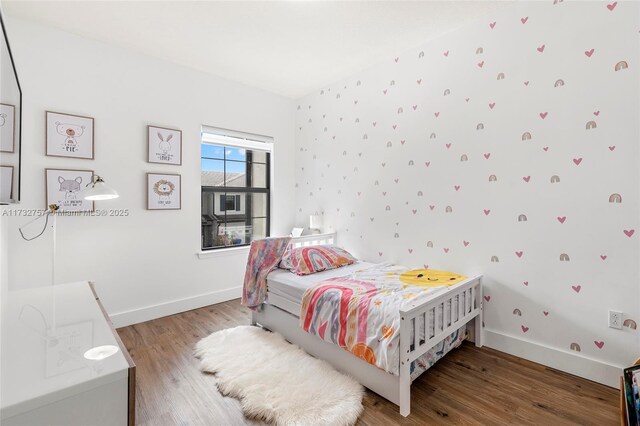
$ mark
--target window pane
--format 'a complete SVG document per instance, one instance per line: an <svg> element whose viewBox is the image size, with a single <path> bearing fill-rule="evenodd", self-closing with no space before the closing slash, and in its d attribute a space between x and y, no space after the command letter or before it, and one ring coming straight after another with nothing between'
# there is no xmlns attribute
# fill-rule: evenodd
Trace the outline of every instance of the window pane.
<svg viewBox="0 0 640 426"><path fill-rule="evenodd" d="M249 213L251 217L267 217L267 194L263 193L255 193L253 194L247 194L247 195L251 202L251 208Z"/></svg>
<svg viewBox="0 0 640 426"><path fill-rule="evenodd" d="M247 164L246 162L226 161L226 179L225 183L227 187L247 187L247 181L246 172Z"/></svg>
<svg viewBox="0 0 640 426"><path fill-rule="evenodd" d="M215 160L201 159L201 186L224 186L224 160Z"/></svg>
<svg viewBox="0 0 640 426"><path fill-rule="evenodd" d="M203 189L208 186L208 191L202 191L202 211L201 222L202 248L207 249L250 244L252 240L266 237L269 220L268 202L269 193L252 193L249 188L268 188L268 163L270 156L267 152L247 150L240 148L202 143L201 148L201 177Z"/></svg>
<svg viewBox="0 0 640 426"><path fill-rule="evenodd" d="M252 163L250 164L251 172L251 187L256 188L267 188L267 168L265 164Z"/></svg>
<svg viewBox="0 0 640 426"><path fill-rule="evenodd" d="M255 162L266 163L267 152L263 151L251 151L252 155L252 160L250 161Z"/></svg>
<svg viewBox="0 0 640 426"><path fill-rule="evenodd" d="M267 219L265 218L260 218L258 219L253 219L252 222L253 239L257 239L266 238L267 234L266 232L267 228Z"/></svg>
<svg viewBox="0 0 640 426"><path fill-rule="evenodd" d="M225 155L226 155L225 159L227 160L246 161L246 150L239 148L230 147L226 147Z"/></svg>
<svg viewBox="0 0 640 426"><path fill-rule="evenodd" d="M203 143L201 146L201 157L206 158L224 159L224 147L222 146L206 144Z"/></svg>

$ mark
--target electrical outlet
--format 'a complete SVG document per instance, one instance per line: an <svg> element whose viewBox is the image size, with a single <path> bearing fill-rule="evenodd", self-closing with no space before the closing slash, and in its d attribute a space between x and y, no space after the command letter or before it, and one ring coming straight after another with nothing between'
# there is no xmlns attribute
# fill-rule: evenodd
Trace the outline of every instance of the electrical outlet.
<svg viewBox="0 0 640 426"><path fill-rule="evenodd" d="M618 329L622 329L623 320L622 319L622 312L618 311L609 310L609 315L608 326L611 328Z"/></svg>

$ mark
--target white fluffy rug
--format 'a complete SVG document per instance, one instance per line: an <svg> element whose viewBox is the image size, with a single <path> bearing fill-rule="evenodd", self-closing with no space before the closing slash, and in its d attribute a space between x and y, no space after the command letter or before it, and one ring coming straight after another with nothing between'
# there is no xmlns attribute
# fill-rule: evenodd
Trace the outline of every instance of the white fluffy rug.
<svg viewBox="0 0 640 426"><path fill-rule="evenodd" d="M198 342L194 354L201 359L200 368L204 371L216 374L218 388L224 394L240 399L245 415L281 425L353 425L362 411L363 387L353 379L336 371L326 362L312 357L297 346L289 343L281 335L251 326L240 326L214 333Z"/></svg>

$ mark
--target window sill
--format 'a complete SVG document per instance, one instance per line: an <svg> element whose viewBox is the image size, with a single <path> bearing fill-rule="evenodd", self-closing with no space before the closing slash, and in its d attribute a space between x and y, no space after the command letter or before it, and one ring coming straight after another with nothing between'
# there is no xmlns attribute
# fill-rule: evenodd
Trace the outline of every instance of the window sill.
<svg viewBox="0 0 640 426"><path fill-rule="evenodd" d="M244 246L240 247L232 247L220 249L205 251L201 251L196 254L199 259L206 259L211 258L222 257L232 255L243 254L248 253L250 246Z"/></svg>

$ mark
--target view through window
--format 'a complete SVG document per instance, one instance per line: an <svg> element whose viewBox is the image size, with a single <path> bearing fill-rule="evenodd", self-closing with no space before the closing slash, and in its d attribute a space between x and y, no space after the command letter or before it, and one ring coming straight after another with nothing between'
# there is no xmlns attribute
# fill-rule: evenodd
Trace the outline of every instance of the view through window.
<svg viewBox="0 0 640 426"><path fill-rule="evenodd" d="M201 180L202 200L201 223L202 245L203 250L250 244L252 240L269 236L270 218L269 210L270 198L270 176L271 144L218 136L207 138L203 135L203 141L201 147Z"/></svg>

